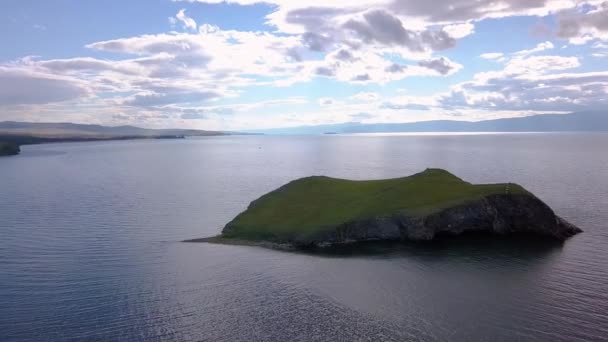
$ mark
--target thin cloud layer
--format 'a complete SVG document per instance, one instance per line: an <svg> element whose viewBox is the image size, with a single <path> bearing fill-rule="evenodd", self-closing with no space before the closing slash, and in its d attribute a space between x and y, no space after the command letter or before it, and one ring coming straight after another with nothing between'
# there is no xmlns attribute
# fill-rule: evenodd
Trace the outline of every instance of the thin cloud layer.
<svg viewBox="0 0 608 342"><path fill-rule="evenodd" d="M3 106L20 105L28 105L32 104L37 105L70 100L88 96L91 93L84 83L79 80L33 72L31 70L14 68L0 67L0 102Z"/></svg>

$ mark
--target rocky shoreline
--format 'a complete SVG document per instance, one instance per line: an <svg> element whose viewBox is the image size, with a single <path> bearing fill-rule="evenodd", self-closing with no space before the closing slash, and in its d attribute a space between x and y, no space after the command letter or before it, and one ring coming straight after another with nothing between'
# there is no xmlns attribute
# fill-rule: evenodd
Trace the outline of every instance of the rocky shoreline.
<svg viewBox="0 0 608 342"><path fill-rule="evenodd" d="M558 240L564 240L583 231L556 215L547 205L532 195L505 195L491 195L476 201L456 206L422 217L410 216L405 213L354 221L343 224L316 236L291 242L297 245L328 245L367 241L392 241L396 240L409 241L428 241L443 235L457 235L474 232L498 235L527 234L542 236Z"/></svg>
<svg viewBox="0 0 608 342"><path fill-rule="evenodd" d="M261 241L236 239L221 236L187 241L242 245L252 245L275 249L288 250L314 248L327 248L333 246L376 241L429 241L439 237L460 235L470 233L484 233L498 236L515 235L532 235L562 241L583 231L582 230L556 215L550 207L531 194L497 194L484 197L478 200L451 207L425 216L414 216L403 213L351 221L334 227L323 229L321 233L310 236L302 236L291 239L269 239ZM231 226L227 225L221 234L230 233Z"/></svg>

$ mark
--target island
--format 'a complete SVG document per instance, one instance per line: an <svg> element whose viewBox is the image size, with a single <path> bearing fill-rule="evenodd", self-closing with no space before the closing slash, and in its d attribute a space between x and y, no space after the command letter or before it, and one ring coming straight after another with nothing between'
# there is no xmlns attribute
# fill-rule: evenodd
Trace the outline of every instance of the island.
<svg viewBox="0 0 608 342"><path fill-rule="evenodd" d="M20 149L19 145L9 142L0 142L0 156L7 156L16 155L20 153Z"/></svg>
<svg viewBox="0 0 608 342"><path fill-rule="evenodd" d="M304 178L293 181L253 201L246 210L237 216L223 228L221 235L215 237L190 240L186 242L203 242L256 245L281 248L314 248L369 241L426 241L441 237L475 232L497 235L534 235L562 241L578 233L582 230L556 215L550 207L524 188L514 183L496 184L471 184L442 169L427 169L422 172L403 178L357 181L318 176Z"/></svg>

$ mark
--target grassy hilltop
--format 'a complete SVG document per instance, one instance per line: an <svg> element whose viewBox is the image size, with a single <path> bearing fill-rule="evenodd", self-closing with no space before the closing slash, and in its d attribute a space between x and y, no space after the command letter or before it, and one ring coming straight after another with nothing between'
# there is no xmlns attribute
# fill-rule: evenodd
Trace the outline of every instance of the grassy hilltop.
<svg viewBox="0 0 608 342"><path fill-rule="evenodd" d="M420 173L407 177L393 179L357 181L318 176L304 178L293 181L261 197L252 203L249 208L227 224L221 237L249 240L278 239L290 239L300 236L309 236L343 223L355 220L392 214L402 212L412 216L423 216L443 209L479 199L487 195L508 193L517 194L527 194L526 190L515 184L492 184L476 185L466 182L443 169L428 169Z"/></svg>

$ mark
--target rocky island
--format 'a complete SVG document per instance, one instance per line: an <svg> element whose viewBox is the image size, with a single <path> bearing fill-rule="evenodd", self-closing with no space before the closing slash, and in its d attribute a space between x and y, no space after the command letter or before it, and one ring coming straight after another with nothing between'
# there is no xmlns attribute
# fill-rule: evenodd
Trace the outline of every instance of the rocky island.
<svg viewBox="0 0 608 342"><path fill-rule="evenodd" d="M5 142L0 142L0 156L5 156L16 155L20 153L20 149L19 145L13 143Z"/></svg>
<svg viewBox="0 0 608 342"><path fill-rule="evenodd" d="M187 242L210 242L299 248L322 247L357 242L378 241L431 240L439 236L452 235L474 232L498 235L527 234L563 240L582 231L558 216L542 201L522 187L513 183L497 184L471 184L442 169L429 169L409 177L381 180L356 181L319 176L308 177L293 181L253 201L248 208L225 226L220 236L191 240Z"/></svg>

